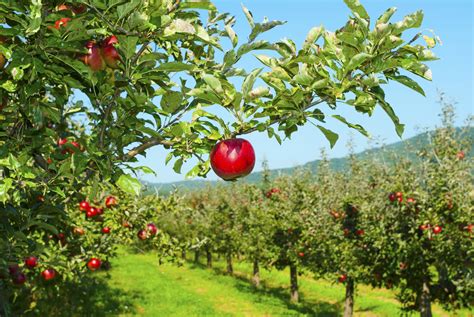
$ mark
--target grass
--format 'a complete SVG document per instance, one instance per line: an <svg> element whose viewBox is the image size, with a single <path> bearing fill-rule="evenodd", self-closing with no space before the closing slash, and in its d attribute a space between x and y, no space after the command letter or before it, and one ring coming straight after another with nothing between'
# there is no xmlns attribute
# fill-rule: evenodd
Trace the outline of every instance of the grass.
<svg viewBox="0 0 474 317"><path fill-rule="evenodd" d="M70 316L225 316L342 316L343 304L344 286L321 280L315 280L306 275L300 276L300 289L301 303L295 304L289 301L288 271L261 271L262 287L257 289L250 282L251 265L244 263L236 263L234 276L224 275L224 262L215 261L214 269L207 269L201 264L188 263L180 267L172 264L158 265L156 255L151 253L138 254L122 250L112 262L112 270L96 274L98 280L93 292L88 294L86 301L76 308L76 313ZM393 292L362 286L357 289L355 316L399 316L401 312ZM435 316L452 316L436 305L433 307ZM474 316L467 311L461 311L456 316ZM76 290L74 297L81 291Z"/></svg>

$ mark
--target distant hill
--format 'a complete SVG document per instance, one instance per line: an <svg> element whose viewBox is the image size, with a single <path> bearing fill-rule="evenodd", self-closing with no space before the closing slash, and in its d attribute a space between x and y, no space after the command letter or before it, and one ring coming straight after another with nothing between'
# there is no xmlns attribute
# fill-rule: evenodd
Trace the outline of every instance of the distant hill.
<svg viewBox="0 0 474 317"><path fill-rule="evenodd" d="M392 158L391 153L396 153L398 156L408 158L415 158L417 150L421 149L429 144L429 134L432 132L425 132L411 138L388 145L363 151L355 154L357 158L362 159L370 157L376 157L390 162ZM209 180L188 180L170 183L145 183L148 192L157 192L165 194L177 188L181 190L191 190L201 188L209 185L212 186L218 183L222 183L222 181L210 181ZM343 170L348 165L348 157L334 158L329 160L330 166L335 170ZM285 174L291 174L296 169L301 166L291 167L292 168L274 169L270 171L271 176L275 176ZM262 172L255 172L245 178L245 181L253 183L261 181L262 177ZM321 160L314 160L302 165L302 166L315 172ZM474 127L468 131L468 137L474 140ZM474 156L474 147L472 147L467 155Z"/></svg>

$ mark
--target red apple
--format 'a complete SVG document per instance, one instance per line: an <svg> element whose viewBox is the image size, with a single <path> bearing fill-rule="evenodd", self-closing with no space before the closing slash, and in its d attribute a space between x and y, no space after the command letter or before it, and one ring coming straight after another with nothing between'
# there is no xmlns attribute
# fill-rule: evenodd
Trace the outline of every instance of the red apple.
<svg viewBox="0 0 474 317"><path fill-rule="evenodd" d="M89 218L90 218L94 217L98 215L98 211L96 207L92 207L93 206L89 207L89 208L86 213L86 217Z"/></svg>
<svg viewBox="0 0 474 317"><path fill-rule="evenodd" d="M155 224L154 223L151 223L147 224L147 228L146 226L148 233L149 231L151 235L156 235L158 231L158 230Z"/></svg>
<svg viewBox="0 0 474 317"><path fill-rule="evenodd" d="M305 253L304 255L304 252L299 252L298 255L300 257L304 257Z"/></svg>
<svg viewBox="0 0 474 317"><path fill-rule="evenodd" d="M23 285L26 281L26 275L23 273L16 273L12 278L12 282L16 285Z"/></svg>
<svg viewBox="0 0 474 317"><path fill-rule="evenodd" d="M79 204L79 208L81 211L85 211L89 210L90 206L90 204L86 201L81 201Z"/></svg>
<svg viewBox="0 0 474 317"><path fill-rule="evenodd" d="M394 202L396 199L396 197L394 193L390 193L388 197L388 199L392 202Z"/></svg>
<svg viewBox="0 0 474 317"><path fill-rule="evenodd" d="M357 230L356 231L356 235L361 236L365 234L365 231L363 229L359 229Z"/></svg>
<svg viewBox="0 0 474 317"><path fill-rule="evenodd" d="M459 151L456 155L457 159L460 160L464 159L465 158L465 154L464 151Z"/></svg>
<svg viewBox="0 0 474 317"><path fill-rule="evenodd" d="M113 196L108 196L105 201L105 204L107 208L110 208L114 206L118 203L116 198Z"/></svg>
<svg viewBox="0 0 474 317"><path fill-rule="evenodd" d="M42 272L41 273L42 278L46 281L49 281L55 278L56 276L56 271L54 269L50 268L48 269L47 269Z"/></svg>
<svg viewBox="0 0 474 317"><path fill-rule="evenodd" d="M428 224L423 224L419 226L419 229L423 231L429 229L430 227L430 225Z"/></svg>
<svg viewBox="0 0 474 317"><path fill-rule="evenodd" d="M466 229L466 231L469 231L467 232L472 233L474 226L473 224L470 224L465 227Z"/></svg>
<svg viewBox="0 0 474 317"><path fill-rule="evenodd" d="M68 143L68 139L66 138L60 138L59 140L58 138L57 145L59 146L66 145L64 144Z"/></svg>
<svg viewBox="0 0 474 317"><path fill-rule="evenodd" d="M253 147L247 140L238 138L220 141L216 144L210 154L211 166L214 172L220 177L225 180L233 180L248 175L253 170L255 163L255 153Z"/></svg>
<svg viewBox="0 0 474 317"><path fill-rule="evenodd" d="M94 71L104 70L105 68L105 63L102 57L100 47L93 41L89 41L86 43L86 47L88 50L88 54L82 56L81 58L86 65L87 65Z"/></svg>
<svg viewBox="0 0 474 317"><path fill-rule="evenodd" d="M108 227L104 227L103 229L102 227L102 233L105 234L109 234L111 231L112 230Z"/></svg>
<svg viewBox="0 0 474 317"><path fill-rule="evenodd" d="M37 197L37 201L40 202L44 202L45 201L45 197L42 195L38 195Z"/></svg>
<svg viewBox="0 0 474 317"><path fill-rule="evenodd" d="M434 234L438 234L442 232L442 227L439 225L435 225L432 230Z"/></svg>
<svg viewBox="0 0 474 317"><path fill-rule="evenodd" d="M108 66L111 68L117 68L118 64L118 62L121 58L117 50L113 45L118 43L118 40L116 36L112 35L104 40L102 44L102 54L103 58Z"/></svg>
<svg viewBox="0 0 474 317"><path fill-rule="evenodd" d="M97 215L102 215L103 213L103 208L98 208L97 206L96 211L97 209Z"/></svg>
<svg viewBox="0 0 474 317"><path fill-rule="evenodd" d="M338 278L338 282L340 283L344 283L347 279L347 275L345 274L341 274Z"/></svg>
<svg viewBox="0 0 474 317"><path fill-rule="evenodd" d="M404 262L400 262L399 266L400 270L406 270L408 268L408 264Z"/></svg>
<svg viewBox="0 0 474 317"><path fill-rule="evenodd" d="M87 266L90 269L88 270L94 271L99 269L101 265L101 263L100 259L96 258L92 258L88 261Z"/></svg>
<svg viewBox="0 0 474 317"><path fill-rule="evenodd" d="M25 266L30 269L32 269L34 268L38 265L38 261L37 257L34 256L30 256L25 259Z"/></svg>
<svg viewBox="0 0 474 317"><path fill-rule="evenodd" d="M407 199L407 203L411 204L415 204L416 202L416 200L414 198L410 197L408 198Z"/></svg>
<svg viewBox="0 0 474 317"><path fill-rule="evenodd" d="M344 228L343 231L344 236L347 236L345 237L349 236L350 232L350 230L346 228Z"/></svg>
<svg viewBox="0 0 474 317"><path fill-rule="evenodd" d="M56 21L55 24L54 28L59 30L61 26L62 26L66 27L68 22L72 19L71 18L67 18L66 16L66 18L62 18Z"/></svg>
<svg viewBox="0 0 474 317"><path fill-rule="evenodd" d="M147 232L144 230L139 230L137 234L138 238L141 240L146 240L147 238Z"/></svg>

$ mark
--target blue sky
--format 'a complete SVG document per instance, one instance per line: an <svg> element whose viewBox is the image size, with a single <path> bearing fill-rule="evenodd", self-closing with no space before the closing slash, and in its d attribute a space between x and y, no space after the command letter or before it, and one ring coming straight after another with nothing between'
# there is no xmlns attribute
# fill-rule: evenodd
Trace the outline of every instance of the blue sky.
<svg viewBox="0 0 474 317"><path fill-rule="evenodd" d="M438 89L457 102L458 125L468 116L474 114L473 97L473 18L471 0L383 0L361 0L363 4L374 20L386 9L395 6L398 10L392 21L399 21L407 14L422 9L425 14L422 30L432 29L442 39L443 45L434 49L440 60L429 63L433 73L433 82L419 80L426 93L424 97L396 83L386 86L387 100L391 103L401 120L406 125L403 139L416 135L419 128L433 127L439 123ZM247 0L242 3L251 10L257 23L266 16L271 20L286 20L286 24L264 34L263 39L276 40L287 37L292 39L301 46L309 29L314 26L324 25L326 29L334 31L345 23L350 13L342 0ZM333 149L329 149L328 143L317 129L310 125L304 127L293 135L292 140L286 140L281 146L274 140L268 140L265 133L255 133L245 136L254 146L257 157L256 170L260 170L262 160L266 158L269 162L270 168L290 167L302 164L319 158L320 149L324 147L330 157L341 157L347 154L346 144L351 137L357 152L369 147L367 138L349 130L344 125L335 122L326 126L339 133L339 141ZM350 121L362 124L375 139L388 144L399 141L391 122L381 109L377 110L372 117L362 116L341 106L341 111ZM167 153L162 147L150 149L146 158L140 157L140 165L147 165L156 171L157 176L143 175L143 179L155 182L170 182L184 180L184 174L176 174L172 169L172 164L165 166L164 161ZM228 0L213 1L220 11L229 12L237 16L236 30L243 41L250 30L240 7L240 1ZM241 67L248 68L258 65L252 61L246 61ZM207 179L217 179L212 170Z"/></svg>

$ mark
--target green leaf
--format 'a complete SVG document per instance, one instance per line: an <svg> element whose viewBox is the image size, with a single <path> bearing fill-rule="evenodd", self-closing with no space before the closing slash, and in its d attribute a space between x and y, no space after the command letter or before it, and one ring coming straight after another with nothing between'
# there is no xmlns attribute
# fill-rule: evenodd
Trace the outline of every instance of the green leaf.
<svg viewBox="0 0 474 317"><path fill-rule="evenodd" d="M29 16L30 22L28 27L26 30L26 34L27 36L32 35L39 31L40 27L41 27L42 17L42 1L40 0L32 0L30 5Z"/></svg>
<svg viewBox="0 0 474 317"><path fill-rule="evenodd" d="M354 55L350 60L348 64L347 64L345 68L346 72L352 71L353 70L360 66L363 63L370 58L372 58L372 55L370 54L364 53L361 53Z"/></svg>
<svg viewBox="0 0 474 317"><path fill-rule="evenodd" d="M13 187L13 180L10 178L4 178L0 184L0 201L4 203L9 199L8 191Z"/></svg>
<svg viewBox="0 0 474 317"><path fill-rule="evenodd" d="M219 79L211 75L207 74L203 76L203 79L210 88L218 95L225 93L221 83Z"/></svg>
<svg viewBox="0 0 474 317"><path fill-rule="evenodd" d="M230 39L232 44L234 48L237 46L238 42L238 37L234 30L233 29L230 25L226 24L225 27L225 29L229 38Z"/></svg>
<svg viewBox="0 0 474 317"><path fill-rule="evenodd" d="M171 72L188 71L192 70L196 67L194 65L182 63L180 62L166 62L168 63L163 63L159 65L157 69L159 70Z"/></svg>
<svg viewBox="0 0 474 317"><path fill-rule="evenodd" d="M380 105L390 118L394 124L398 136L401 137L404 131L404 124L401 124L399 119L397 115L395 113L393 109L385 100L385 98L383 90L379 87L374 87L371 89L373 94L377 99Z"/></svg>
<svg viewBox="0 0 474 317"><path fill-rule="evenodd" d="M360 17L364 19L369 20L370 18L366 10L361 4L359 0L344 0L344 1L349 8L350 8L352 12L357 13Z"/></svg>
<svg viewBox="0 0 474 317"><path fill-rule="evenodd" d="M141 1L142 0L130 0L132 1L127 1L125 4L117 6L117 12L119 19L122 19L127 16L140 5Z"/></svg>
<svg viewBox="0 0 474 317"><path fill-rule="evenodd" d="M173 169L176 173L180 174L181 173L181 169L183 164L183 158L179 158L174 164Z"/></svg>
<svg viewBox="0 0 474 317"><path fill-rule="evenodd" d="M251 34L249 36L249 40L250 42L254 41L257 37L259 35L277 26L282 25L286 23L285 21L279 21L275 20L275 21L266 22L262 23L257 23L252 30Z"/></svg>
<svg viewBox="0 0 474 317"><path fill-rule="evenodd" d="M251 99L249 95L253 88L253 86L255 82L262 70L262 68L259 68L254 70L249 74L248 74L244 81L242 85L242 92L245 101L249 101Z"/></svg>
<svg viewBox="0 0 474 317"><path fill-rule="evenodd" d="M171 36L177 33L194 34L196 33L195 26L194 28L193 24L188 21L180 19L175 19L177 20L173 20L171 24L167 27L165 29L163 32L164 37L165 36Z"/></svg>
<svg viewBox="0 0 474 317"><path fill-rule="evenodd" d="M343 117L339 115L332 115L332 117L342 122L348 126L349 127L356 130L365 136L367 137L371 136L369 134L361 125L357 124L353 124L349 122Z"/></svg>
<svg viewBox="0 0 474 317"><path fill-rule="evenodd" d="M376 25L384 24L388 22L393 15L397 10L397 8L396 7L392 7L388 9L377 19Z"/></svg>
<svg viewBox="0 0 474 317"><path fill-rule="evenodd" d="M141 185L140 181L127 174L122 174L119 178L116 183L117 186L122 190L127 193L138 196L140 193L142 185Z"/></svg>
<svg viewBox="0 0 474 317"><path fill-rule="evenodd" d="M303 45L303 50L308 51L315 42L319 39L321 35L324 31L324 28L321 26L317 26L319 27L314 27L309 31L307 36Z"/></svg>
<svg viewBox="0 0 474 317"><path fill-rule="evenodd" d="M275 47L270 43L267 41L261 40L259 41L253 42L249 44L244 44L240 46L237 52L237 56L240 58L243 55L251 51L256 50L275 50Z"/></svg>
<svg viewBox="0 0 474 317"><path fill-rule="evenodd" d="M163 110L169 113L174 113L181 105L182 99L183 101L183 96L180 92L174 91L167 91L162 97L160 104Z"/></svg>
<svg viewBox="0 0 474 317"><path fill-rule="evenodd" d="M321 132L325 135L326 139L329 141L331 148L335 145L338 139L338 134L328 129L327 129L320 125L317 125L317 126Z"/></svg>
<svg viewBox="0 0 474 317"><path fill-rule="evenodd" d="M122 51L123 51L126 58L127 59L128 59L132 58L135 54L138 41L138 37L132 36L119 36L120 47Z"/></svg>
<svg viewBox="0 0 474 317"><path fill-rule="evenodd" d="M425 96L425 93L421 86L415 81L407 76L400 75L398 76L390 76L388 77L414 90L424 96Z"/></svg>
<svg viewBox="0 0 474 317"><path fill-rule="evenodd" d="M421 26L423 19L424 15L422 10L416 12L406 16L403 20L398 22L393 25L393 29L392 33L395 35L401 34L405 30L413 28L417 28Z"/></svg>
<svg viewBox="0 0 474 317"><path fill-rule="evenodd" d="M242 8L246 17L248 22L252 29L256 26L255 25L252 13L242 4Z"/></svg>
<svg viewBox="0 0 474 317"><path fill-rule="evenodd" d="M180 8L183 9L201 9L206 10L213 11L217 10L214 4L211 2L207 0L187 0L180 3Z"/></svg>

